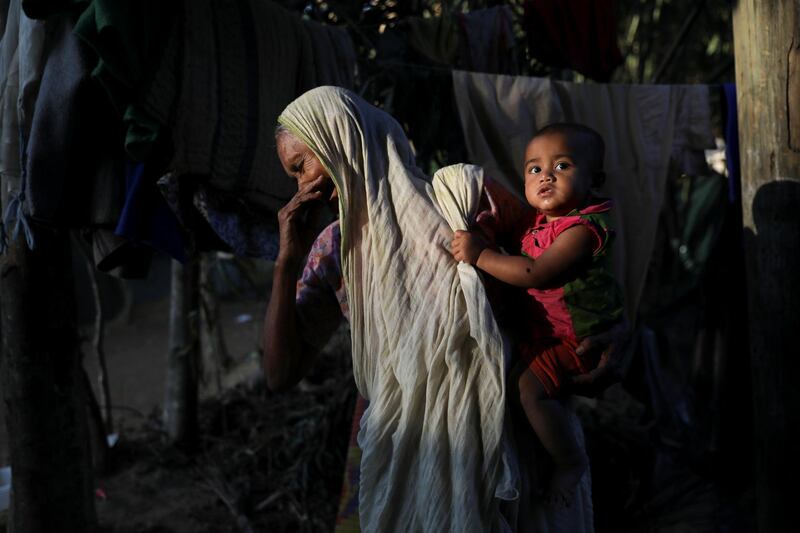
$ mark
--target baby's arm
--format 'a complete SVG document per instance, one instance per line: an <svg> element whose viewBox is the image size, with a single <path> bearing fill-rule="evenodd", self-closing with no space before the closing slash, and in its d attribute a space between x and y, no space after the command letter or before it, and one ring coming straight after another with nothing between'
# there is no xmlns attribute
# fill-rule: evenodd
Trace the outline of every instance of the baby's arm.
<svg viewBox="0 0 800 533"><path fill-rule="evenodd" d="M452 242L453 255L457 259L474 265L498 279L512 285L528 288L546 288L555 284L562 275L575 265L591 257L597 237L585 225L576 225L562 232L548 249L536 260L523 256L508 256L489 248L483 240L469 232L457 231Z"/></svg>

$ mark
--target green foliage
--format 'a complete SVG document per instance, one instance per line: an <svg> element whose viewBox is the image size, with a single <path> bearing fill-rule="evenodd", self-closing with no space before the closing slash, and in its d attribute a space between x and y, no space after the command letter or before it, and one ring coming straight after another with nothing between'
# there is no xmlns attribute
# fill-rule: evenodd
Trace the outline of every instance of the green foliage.
<svg viewBox="0 0 800 533"><path fill-rule="evenodd" d="M732 8L729 0L625 0L617 2L618 24L618 43L626 60L614 75L614 81L625 83L719 83L725 81L733 81L733 57Z"/></svg>

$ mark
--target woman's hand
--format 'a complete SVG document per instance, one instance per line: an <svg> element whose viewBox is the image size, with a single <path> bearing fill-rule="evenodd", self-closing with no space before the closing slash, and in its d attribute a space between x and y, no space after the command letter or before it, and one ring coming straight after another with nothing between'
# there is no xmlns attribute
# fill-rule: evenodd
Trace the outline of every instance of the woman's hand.
<svg viewBox="0 0 800 533"><path fill-rule="evenodd" d="M621 380L627 366L625 357L627 352L626 348L629 335L629 325L626 319L605 332L583 339L576 351L580 354L595 350L602 350L597 367L585 374L574 376L571 380L570 393L588 397L596 397L611 385Z"/></svg>
<svg viewBox="0 0 800 533"><path fill-rule="evenodd" d="M474 233L466 231L456 230L451 243L451 252L456 260L464 262L472 265L476 264L482 252L488 245L484 239Z"/></svg>
<svg viewBox="0 0 800 533"><path fill-rule="evenodd" d="M280 248L273 272L273 281L264 321L263 332L263 366L268 387L273 391L285 389L295 384L307 371L316 354L307 350L299 335L296 320L296 286L303 259L310 248L315 237L316 221L324 205L322 201L325 180L330 178L321 176L300 186L298 191L278 213L280 232Z"/></svg>
<svg viewBox="0 0 800 533"><path fill-rule="evenodd" d="M328 178L323 175L313 180L300 186L298 191L278 213L278 219L280 231L280 247L279 256L284 259L301 260L309 250L315 237L316 223L321 212L324 207L322 186Z"/></svg>

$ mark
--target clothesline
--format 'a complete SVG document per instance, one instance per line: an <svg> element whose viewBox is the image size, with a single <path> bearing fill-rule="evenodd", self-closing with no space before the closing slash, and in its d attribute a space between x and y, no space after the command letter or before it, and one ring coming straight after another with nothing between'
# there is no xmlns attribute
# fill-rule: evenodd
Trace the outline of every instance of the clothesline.
<svg viewBox="0 0 800 533"><path fill-rule="evenodd" d="M389 66L402 67L420 70L426 70L444 72L451 72L454 70L460 70L455 68L447 66L429 65L410 63L398 61L388 61L382 60L376 62L382 66Z"/></svg>
<svg viewBox="0 0 800 533"><path fill-rule="evenodd" d="M450 66L428 65L399 61L385 60L375 61L381 66L386 66L401 67L419 70L426 70L431 71L446 72L450 73L454 71L470 71L468 70ZM696 84L716 88L720 88L727 84L713 82L712 83ZM515 74L510 76L535 77L548 77L546 76L532 76L524 74ZM639 84L631 83L628 85L653 85L651 84ZM601 82L593 82L591 83L601 85ZM674 85L672 84L659 84L662 85ZM722 66L728 66L726 63ZM562 81L570 81L568 80L559 80ZM676 85L684 85L682 84L673 84Z"/></svg>

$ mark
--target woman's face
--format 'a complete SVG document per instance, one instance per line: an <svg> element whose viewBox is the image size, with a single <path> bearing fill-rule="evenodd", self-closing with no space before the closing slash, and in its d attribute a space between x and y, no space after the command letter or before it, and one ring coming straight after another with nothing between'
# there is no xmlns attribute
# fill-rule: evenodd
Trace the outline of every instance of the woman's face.
<svg viewBox="0 0 800 533"><path fill-rule="evenodd" d="M323 193L322 197L330 203L336 201L338 196L333 181L317 157L309 147L289 132L282 132L276 139L278 156L284 169L288 175L296 180L299 189L320 177L324 178L321 184L315 187Z"/></svg>

